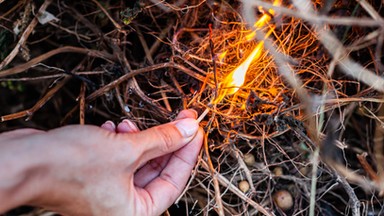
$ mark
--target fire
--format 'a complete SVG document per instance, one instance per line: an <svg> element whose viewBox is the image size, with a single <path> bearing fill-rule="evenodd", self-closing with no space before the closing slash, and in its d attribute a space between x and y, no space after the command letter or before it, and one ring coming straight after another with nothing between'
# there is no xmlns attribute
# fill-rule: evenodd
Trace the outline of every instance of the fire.
<svg viewBox="0 0 384 216"><path fill-rule="evenodd" d="M227 51L224 51L224 52L218 55L218 59L220 63L223 63L224 61L224 59L227 53Z"/></svg>
<svg viewBox="0 0 384 216"><path fill-rule="evenodd" d="M238 90L240 86L242 86L245 80L247 70L252 62L260 57L262 53L263 46L263 42L260 42L255 48L252 52L243 63L238 66L237 68L227 75L225 79L220 83L220 90L221 90L218 96L213 103L219 103L226 95L230 95L236 93Z"/></svg>
<svg viewBox="0 0 384 216"><path fill-rule="evenodd" d="M269 23L272 18L270 15L274 15L276 13L271 9L267 11L269 12L267 13L266 11L264 14L254 25L255 28L259 29L263 27L267 24ZM246 36L247 41L248 40L252 40L255 36L256 32L254 31L251 32L251 33ZM275 0L272 4L276 6L281 4L281 0ZM262 9L261 10L262 12Z"/></svg>
<svg viewBox="0 0 384 216"><path fill-rule="evenodd" d="M243 62L225 77L223 81L219 85L219 89L220 89L219 93L217 97L213 102L213 104L219 103L225 96L230 95L236 93L243 84L244 84L247 71L252 62L258 60L261 56L264 44L261 40L256 46L253 50ZM271 19L271 15L275 15L273 10L269 10L268 13L264 13L264 14L254 25L255 28L259 29L263 27L269 23ZM253 39L256 33L255 30L246 36L247 41ZM281 0L275 0L273 5L281 5ZM273 32L273 28L267 34L267 36Z"/></svg>

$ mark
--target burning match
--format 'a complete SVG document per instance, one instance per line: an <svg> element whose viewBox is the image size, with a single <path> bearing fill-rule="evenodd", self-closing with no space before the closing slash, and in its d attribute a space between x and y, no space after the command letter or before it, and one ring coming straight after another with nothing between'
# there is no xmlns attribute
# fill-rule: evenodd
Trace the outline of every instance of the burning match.
<svg viewBox="0 0 384 216"><path fill-rule="evenodd" d="M231 95L236 93L239 89L244 84L247 72L252 62L257 61L261 57L264 43L261 40L255 47L245 60L231 72L220 82L219 87L219 92L217 98L213 99L209 106L214 105L219 103L223 100L225 96ZM265 13L253 26L257 29L261 29L268 24L271 19L271 17L274 13L274 11L270 9L269 13ZM200 123L209 112L209 108L206 108L202 114L198 117L197 121ZM257 32L253 31L246 36L247 40L251 40L254 39L256 33ZM266 38L273 33L273 28L271 28L266 35ZM278 0L275 0L274 5L280 5L282 1ZM220 56L220 59L226 58L225 57L226 52L223 52L223 55Z"/></svg>

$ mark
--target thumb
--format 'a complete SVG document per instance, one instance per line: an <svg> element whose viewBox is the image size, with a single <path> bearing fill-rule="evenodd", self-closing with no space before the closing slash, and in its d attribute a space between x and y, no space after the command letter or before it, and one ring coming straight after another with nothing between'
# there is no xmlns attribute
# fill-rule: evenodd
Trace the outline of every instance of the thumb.
<svg viewBox="0 0 384 216"><path fill-rule="evenodd" d="M167 154L175 151L181 148L190 142L197 133L199 128L198 122L194 119L190 118L186 118L162 125L151 128L134 134L130 134L130 139L134 146L138 151L140 155L141 162L146 162L150 160Z"/></svg>

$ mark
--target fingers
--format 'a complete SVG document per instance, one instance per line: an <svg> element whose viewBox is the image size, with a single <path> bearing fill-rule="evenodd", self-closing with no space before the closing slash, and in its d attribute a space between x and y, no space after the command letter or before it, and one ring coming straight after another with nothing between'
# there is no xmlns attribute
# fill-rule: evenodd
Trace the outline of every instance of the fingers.
<svg viewBox="0 0 384 216"><path fill-rule="evenodd" d="M111 132L126 133L130 133L139 132L139 130L137 126L134 123L127 119L124 119L123 121L119 123L117 127L116 126L113 122L108 120L108 121L101 125L101 128L105 129Z"/></svg>
<svg viewBox="0 0 384 216"><path fill-rule="evenodd" d="M185 118L187 119L178 120L174 122L154 127L138 133L130 134L126 138L131 141L139 152L141 156L140 161L141 163L146 162L150 160L167 154L175 151L179 149L184 146L191 141L196 134L199 127L198 123L195 119L189 118Z"/></svg>
<svg viewBox="0 0 384 216"><path fill-rule="evenodd" d="M165 155L158 158L156 158L150 161L137 171L134 177L134 184L138 187L145 187L147 184L160 175L161 171L164 169L173 153L170 153ZM192 118L196 119L197 117L197 113L194 109L190 109L188 110L184 110L180 112L176 118L176 120L178 120L186 118Z"/></svg>
<svg viewBox="0 0 384 216"><path fill-rule="evenodd" d="M187 118L191 118L196 119L198 114L196 113L198 112L192 109L187 109L189 110L182 110L178 115L176 118L176 120Z"/></svg>
<svg viewBox="0 0 384 216"><path fill-rule="evenodd" d="M116 128L115 124L111 121L109 120L105 122L105 123L101 125L101 128L105 129L111 132L115 132Z"/></svg>
<svg viewBox="0 0 384 216"><path fill-rule="evenodd" d="M152 181L144 188L146 190L139 190L140 193L144 193L143 197L149 199L145 199L147 206L153 206L157 209L152 209L153 215L158 215L169 207L176 199L179 196L186 184L193 168L195 164L202 144L203 138L203 130L200 128L198 132L191 142L184 147L179 150L172 155L167 164L161 172L159 176ZM148 205L154 203L156 205ZM147 192L147 196L145 196Z"/></svg>
<svg viewBox="0 0 384 216"><path fill-rule="evenodd" d="M156 158L152 160L151 160L142 167L135 173L134 178L134 185L138 187L143 188L154 179L158 177L163 170L167 165L172 155L172 153Z"/></svg>
<svg viewBox="0 0 384 216"><path fill-rule="evenodd" d="M138 132L140 131L138 127L131 121L127 119L125 119L120 123L118 124L117 128L117 132L120 133L133 133Z"/></svg>
<svg viewBox="0 0 384 216"><path fill-rule="evenodd" d="M125 133L129 133L138 132L140 131L136 124L131 121L127 119L124 119L123 121L119 123L117 127L116 126L113 122L109 120L102 124L101 127L111 132ZM189 110L182 110L178 115L176 118L176 120L187 118L197 118L197 113L196 111L192 109L187 109Z"/></svg>

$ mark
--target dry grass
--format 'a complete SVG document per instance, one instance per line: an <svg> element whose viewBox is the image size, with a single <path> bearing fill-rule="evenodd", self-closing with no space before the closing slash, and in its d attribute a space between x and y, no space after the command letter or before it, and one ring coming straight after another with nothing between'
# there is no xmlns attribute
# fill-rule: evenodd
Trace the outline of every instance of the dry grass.
<svg viewBox="0 0 384 216"><path fill-rule="evenodd" d="M17 95L26 95L17 102L23 106L7 104L1 113L0 131L10 127L35 126L50 128L74 122L97 124L107 119L131 118L142 129L172 120L181 109L193 108L207 116L200 121L206 132L204 147L188 184L178 203L186 207L185 214L198 215L240 215L380 215L382 211L382 196L384 192L382 108L384 87L382 58L383 26L382 11L374 9L380 1L321 1L295 0L275 7L270 1L197 1L144 1L140 4L84 1L71 4L46 0L42 5L34 5L34 10L42 12L46 10L55 15L59 22L52 21L44 25L38 24L38 19L24 15L31 2L12 3L5 1L0 13L2 31L10 31L17 22L21 30L9 52L0 64L0 83L14 82L44 89L35 98L26 92L18 92ZM224 97L215 103L210 103L225 91L220 84L249 54L263 40L264 49L259 59L251 64L243 86L235 93ZM279 190L288 190L294 199L293 207L284 211L275 204L274 195ZM253 29L251 24L272 8L275 13L270 23L262 29ZM251 185L248 191L241 191L237 184L244 179ZM53 119L53 124L46 124L39 115ZM252 164L243 159L252 155L257 159ZM13 94L9 87L3 87L4 94ZM251 41L247 37L253 30L257 33ZM58 55L66 61L54 61ZM30 119L27 123L18 119L26 117ZM19 13L5 13L12 10Z"/></svg>

